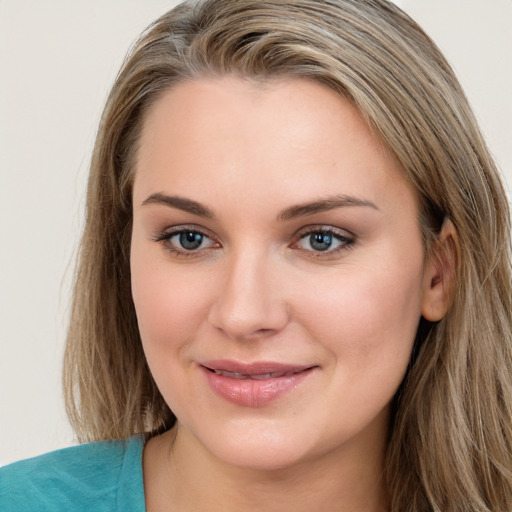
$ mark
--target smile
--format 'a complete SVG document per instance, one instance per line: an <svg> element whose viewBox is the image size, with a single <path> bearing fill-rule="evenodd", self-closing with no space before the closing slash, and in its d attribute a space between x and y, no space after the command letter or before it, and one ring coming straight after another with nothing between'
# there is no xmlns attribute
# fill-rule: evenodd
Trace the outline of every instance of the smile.
<svg viewBox="0 0 512 512"><path fill-rule="evenodd" d="M293 375L300 372L273 372L261 374L249 374L234 372L223 370L211 370L213 373L235 379L246 379L263 380L267 379L276 378Z"/></svg>
<svg viewBox="0 0 512 512"><path fill-rule="evenodd" d="M211 389L220 397L234 404L247 407L262 407L282 397L293 390L308 377L317 366L307 366L285 365L281 363L264 362L249 364L242 364L237 362L223 360L225 361L211 361L200 364L200 368L203 372Z"/></svg>

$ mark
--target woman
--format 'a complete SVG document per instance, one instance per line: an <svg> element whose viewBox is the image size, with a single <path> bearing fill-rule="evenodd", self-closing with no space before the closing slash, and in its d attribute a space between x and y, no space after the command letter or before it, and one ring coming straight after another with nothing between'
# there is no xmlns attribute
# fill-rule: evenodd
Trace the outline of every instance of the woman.
<svg viewBox="0 0 512 512"><path fill-rule="evenodd" d="M460 86L434 44L404 13L384 0L294 1L212 0L184 3L155 22L136 44L113 86L100 126L89 181L86 225L82 242L63 379L70 419L81 441L125 440L87 444L12 465L0 472L0 497L6 509L91 510L224 510L479 511L507 511L512 508L510 371L511 362L509 215L502 184Z"/></svg>

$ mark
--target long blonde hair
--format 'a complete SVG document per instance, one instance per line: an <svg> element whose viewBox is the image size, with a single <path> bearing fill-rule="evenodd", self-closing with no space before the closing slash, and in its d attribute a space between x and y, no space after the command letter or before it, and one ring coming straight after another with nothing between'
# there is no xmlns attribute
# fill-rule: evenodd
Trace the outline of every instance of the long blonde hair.
<svg viewBox="0 0 512 512"><path fill-rule="evenodd" d="M64 386L69 416L80 440L110 439L170 429L175 419L154 383L143 354L130 289L129 249L132 217L131 188L142 120L148 107L176 82L207 76L233 74L250 79L301 77L322 83L350 100L398 159L420 198L420 222L427 252L446 217L452 221L458 234L459 257L453 303L446 317L433 325L422 320L409 370L396 398L386 462L386 472L393 511L473 511L511 512L512 506L512 383L510 229L508 205L498 173L466 99L452 71L434 43L408 16L386 0L210 0L186 2L158 19L135 44L116 79L105 108L95 146L88 187L86 223L79 256L64 370Z"/></svg>

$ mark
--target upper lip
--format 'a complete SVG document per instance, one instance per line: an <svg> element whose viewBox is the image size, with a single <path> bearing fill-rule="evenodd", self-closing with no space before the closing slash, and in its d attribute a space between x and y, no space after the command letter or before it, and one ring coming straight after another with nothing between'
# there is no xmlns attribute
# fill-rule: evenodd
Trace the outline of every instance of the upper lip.
<svg viewBox="0 0 512 512"><path fill-rule="evenodd" d="M273 374L296 373L313 368L317 365L305 364L307 365L285 363L268 361L261 361L249 363L246 363L233 360L212 360L200 362L200 365L212 371L223 371L247 375L260 375Z"/></svg>

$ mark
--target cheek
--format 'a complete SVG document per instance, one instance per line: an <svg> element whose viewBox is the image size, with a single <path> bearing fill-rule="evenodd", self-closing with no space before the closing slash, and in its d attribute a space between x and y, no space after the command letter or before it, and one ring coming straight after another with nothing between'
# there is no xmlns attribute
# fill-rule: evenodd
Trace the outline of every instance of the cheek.
<svg viewBox="0 0 512 512"><path fill-rule="evenodd" d="M354 375L371 369L374 375L381 373L387 373L389 368L405 369L409 360L421 314L422 278L421 265L413 265L402 262L392 265L385 265L385 259L381 258L380 262L376 259L372 265L345 268L340 274L329 279L312 281L307 292L297 290L298 294L304 294L296 302L297 316L302 318L308 330L314 334L315 340L323 344L336 360L338 365L346 366L344 375Z"/></svg>
<svg viewBox="0 0 512 512"><path fill-rule="evenodd" d="M405 375L409 362L421 312L420 303L421 275L413 270L397 281L396 277L385 272L378 272L375 266L372 272L354 273L343 280L343 284L330 288L322 287L319 300L309 302L309 307L301 312L308 317L308 329L313 333L315 342L322 344L329 354L331 364L326 366L331 376L326 394L326 407L336 412L337 421L346 426L346 432L356 432L363 425L369 424L377 414L389 405Z"/></svg>
<svg viewBox="0 0 512 512"><path fill-rule="evenodd" d="M142 341L150 366L153 358L157 358L165 352L176 350L193 338L194 329L199 323L199 318L206 309L207 287L199 285L200 280L191 280L186 272L175 271L166 259L164 254L159 254L155 257L155 248L145 249L136 245L132 247L131 264L132 294Z"/></svg>
<svg viewBox="0 0 512 512"><path fill-rule="evenodd" d="M203 286L199 287L196 280L192 280L187 272L173 271L168 261L162 258L162 262L150 263L151 258L139 258L132 254L132 291L143 348L148 365L158 387L168 405L177 416L182 417L186 409L180 397L187 396L193 391L187 385L187 373L190 368L188 353L198 335L207 307L207 287Z"/></svg>

